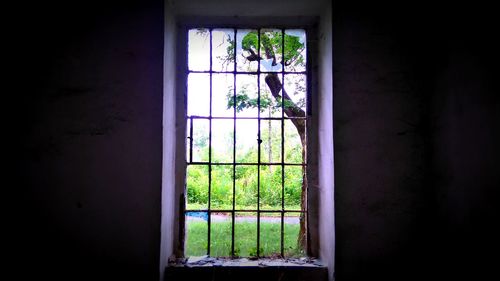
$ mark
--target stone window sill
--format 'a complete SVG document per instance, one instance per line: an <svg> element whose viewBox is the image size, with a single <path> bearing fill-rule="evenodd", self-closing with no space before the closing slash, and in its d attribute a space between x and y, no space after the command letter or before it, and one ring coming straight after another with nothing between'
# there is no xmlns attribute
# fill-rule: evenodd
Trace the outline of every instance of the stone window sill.
<svg viewBox="0 0 500 281"><path fill-rule="evenodd" d="M258 259L252 260L244 258L240 259L235 259L213 258L205 256L201 257L191 257L187 260L183 259L177 259L170 262L165 271L165 280L212 280L217 281L236 280L241 281L245 280L260 281L276 280L285 281L312 281L316 280L321 281L328 279L327 272L327 267L322 264L318 260L306 258L288 259Z"/></svg>

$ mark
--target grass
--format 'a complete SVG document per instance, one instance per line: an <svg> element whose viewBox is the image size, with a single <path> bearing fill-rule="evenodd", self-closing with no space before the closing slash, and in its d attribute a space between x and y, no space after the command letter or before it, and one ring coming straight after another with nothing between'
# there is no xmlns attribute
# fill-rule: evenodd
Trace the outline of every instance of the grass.
<svg viewBox="0 0 500 281"><path fill-rule="evenodd" d="M236 218L235 227L235 256L244 257L251 257L256 256L257 236L257 224L254 222L240 221ZM186 256L199 256L207 254L207 238L208 224L204 221L188 221L187 224L186 242L185 249ZM231 256L231 221L226 221L222 222L211 222L211 256L227 257ZM260 227L260 256L274 256L280 254L281 240L281 223L261 222ZM298 224L284 224L284 252L287 257L304 255L297 243L300 225Z"/></svg>

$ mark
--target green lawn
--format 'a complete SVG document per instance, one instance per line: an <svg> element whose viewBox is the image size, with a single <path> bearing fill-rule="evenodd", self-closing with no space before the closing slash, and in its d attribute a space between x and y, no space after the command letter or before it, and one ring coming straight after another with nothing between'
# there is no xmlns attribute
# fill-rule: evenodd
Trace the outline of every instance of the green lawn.
<svg viewBox="0 0 500 281"><path fill-rule="evenodd" d="M242 257L250 257L256 255L257 233L257 222L238 221L238 218L235 224L235 255ZM206 221L188 221L186 224L187 229L185 250L186 256L200 256L206 254L207 244L207 235L208 225ZM223 222L211 222L211 256L231 256L231 221L225 221ZM280 253L280 243L281 223L261 222L260 227L260 256L270 256ZM304 256L297 244L300 224L284 224L284 246L285 256Z"/></svg>

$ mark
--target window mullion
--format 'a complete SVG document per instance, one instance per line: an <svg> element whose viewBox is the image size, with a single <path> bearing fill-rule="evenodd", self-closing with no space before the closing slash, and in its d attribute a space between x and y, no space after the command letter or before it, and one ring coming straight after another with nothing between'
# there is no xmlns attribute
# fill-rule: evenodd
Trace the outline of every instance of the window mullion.
<svg viewBox="0 0 500 281"><path fill-rule="evenodd" d="M258 259L261 253L260 252L260 193L260 187L261 179L260 181L261 174L260 176L261 164L261 143L260 118L260 102L261 104L260 97L260 65L261 63L259 59L257 61L257 87L258 91L257 102L258 129L258 137L257 141L258 147L258 153L257 157L258 159L257 164L258 162L257 169L257 227L257 246L256 253ZM257 31L257 55L260 56L260 42L261 38L260 34L262 29L258 28Z"/></svg>
<svg viewBox="0 0 500 281"><path fill-rule="evenodd" d="M211 209L211 193L212 171L212 66L213 62L212 57L212 28L209 29L210 63L210 68L209 77L210 75L209 84L209 92L210 96L209 107L209 134L208 169L208 210L207 214L208 216L207 221L208 225L207 250L207 255L210 255L211 245L211 214L212 216Z"/></svg>
<svg viewBox="0 0 500 281"><path fill-rule="evenodd" d="M285 121L284 114L284 74L285 70L284 67L285 63L284 50L285 46L284 45L284 40L285 32L283 28L281 31L282 38L281 47L282 52L281 57L282 63L281 61L282 70L281 74L282 78L281 86L282 104L281 102L282 107L282 111L281 134L281 160L282 164L281 166L282 170L281 177L282 175L281 182L281 197L282 201L281 203L282 207L281 218L281 235L280 240L281 244L280 247L281 256L284 257L284 208L285 210L284 203L284 192L285 170L285 164L284 158L285 160L284 141L285 141L284 128Z"/></svg>
<svg viewBox="0 0 500 281"><path fill-rule="evenodd" d="M233 187L232 210L232 221L231 250L231 254L234 258L235 252L235 208L235 203L236 183L235 185L236 177L236 100L236 63L237 65L236 59L236 55L237 47L236 49L237 39L237 31L238 30L234 29L234 40L235 40L233 56L234 63L233 82L233 102L235 106L233 108L233 167Z"/></svg>

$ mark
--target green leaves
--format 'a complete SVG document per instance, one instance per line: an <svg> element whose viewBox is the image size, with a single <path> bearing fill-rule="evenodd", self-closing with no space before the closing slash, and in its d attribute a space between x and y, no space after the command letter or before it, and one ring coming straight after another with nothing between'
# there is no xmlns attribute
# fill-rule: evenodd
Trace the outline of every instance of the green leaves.
<svg viewBox="0 0 500 281"><path fill-rule="evenodd" d="M261 33L260 38L260 48L262 53L263 51L268 59L278 56L284 55L284 65L296 65L303 64L305 60L302 54L302 50L305 48L304 43L300 43L300 37L291 35L285 33L284 41L283 39L283 35L281 31L266 31ZM242 47L243 49L252 53L257 53L259 49L258 46L258 35L256 31L251 31L242 39Z"/></svg>
<svg viewBox="0 0 500 281"><path fill-rule="evenodd" d="M258 48L257 49L258 41L258 37L257 32L253 31L251 32L250 32L243 38L242 43L242 48L245 50L253 49L255 52Z"/></svg>
<svg viewBox="0 0 500 281"><path fill-rule="evenodd" d="M284 54L284 61L276 61L276 63L283 63L287 66L296 66L305 64L305 59L302 52L305 48L304 43L301 43L299 37L285 33L284 41L282 32L274 30L266 31L264 30L260 35L260 49L259 46L259 37L257 31L248 32L243 38L241 42L241 48L247 52L244 56L250 61L254 61L262 58L257 55L259 51L265 54L265 58L270 59L274 57L280 57ZM224 60L234 62L235 43L235 41L228 34L227 40L229 44L226 49L228 54L224 57Z"/></svg>
<svg viewBox="0 0 500 281"><path fill-rule="evenodd" d="M285 35L285 46L284 55L285 65L289 65L294 62L295 65L303 64L304 62L304 58L301 53L301 52L304 48L304 44L300 42L299 37L295 36L287 35Z"/></svg>
<svg viewBox="0 0 500 281"><path fill-rule="evenodd" d="M257 98L250 98L246 92L239 92L234 98L232 93L228 93L226 97L228 101L227 105L227 109L230 109L236 106L236 112L240 112L248 108L258 108L259 104L257 103L259 102ZM267 95L261 95L260 102L260 111L263 112L271 106L275 109L279 108L281 106L278 104L273 104L273 100ZM236 104L235 102L236 99Z"/></svg>

